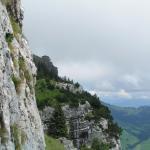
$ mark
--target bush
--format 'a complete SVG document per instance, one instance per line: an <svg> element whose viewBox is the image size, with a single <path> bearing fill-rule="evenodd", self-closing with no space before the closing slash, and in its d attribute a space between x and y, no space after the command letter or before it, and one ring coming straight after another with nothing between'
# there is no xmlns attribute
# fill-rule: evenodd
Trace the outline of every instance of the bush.
<svg viewBox="0 0 150 150"><path fill-rule="evenodd" d="M108 136L115 137L116 139L120 139L119 138L122 133L122 128L119 127L117 123L113 123L111 120L108 125L108 129L105 131L110 135Z"/></svg>
<svg viewBox="0 0 150 150"><path fill-rule="evenodd" d="M55 108L55 110L54 110L52 118L51 118L48 130L49 135L50 135L55 138L63 137L67 137L67 131L66 122L64 114L60 105L58 104Z"/></svg>
<svg viewBox="0 0 150 150"><path fill-rule="evenodd" d="M18 34L22 34L22 30L19 24L12 15L11 17L10 15L10 19L11 23L13 29L14 35L16 38L17 39L18 38Z"/></svg>
<svg viewBox="0 0 150 150"><path fill-rule="evenodd" d="M109 150L109 144L104 143L98 140L100 139L96 138L94 140L93 138L92 147L91 145L92 150Z"/></svg>
<svg viewBox="0 0 150 150"><path fill-rule="evenodd" d="M7 5L5 6L10 5L11 5L11 0L1 0L2 2L2 4Z"/></svg>
<svg viewBox="0 0 150 150"><path fill-rule="evenodd" d="M45 150L65 150L64 146L62 143L61 144L59 140L53 138L48 136L49 135L45 135L45 138L46 146Z"/></svg>
<svg viewBox="0 0 150 150"><path fill-rule="evenodd" d="M12 80L15 86L16 92L19 93L20 91L21 80L19 78L14 75L12 75Z"/></svg>
<svg viewBox="0 0 150 150"><path fill-rule="evenodd" d="M29 86L30 80L31 82L32 77L26 66L25 61L23 57L20 57L19 60L18 64L19 62L19 69L23 71L24 75L25 76L21 76L25 78Z"/></svg>
<svg viewBox="0 0 150 150"><path fill-rule="evenodd" d="M6 33L5 38L8 44L12 43L12 42L14 38L13 34L9 33Z"/></svg>
<svg viewBox="0 0 150 150"><path fill-rule="evenodd" d="M23 71L24 72L26 70L26 66L25 61L23 57L19 57L19 63L18 61L19 65L19 69Z"/></svg>
<svg viewBox="0 0 150 150"><path fill-rule="evenodd" d="M92 112L89 112L85 117L86 120L90 121L94 119L94 116Z"/></svg>
<svg viewBox="0 0 150 150"><path fill-rule="evenodd" d="M80 85L77 81L77 83L75 83L75 87L78 88L80 87Z"/></svg>
<svg viewBox="0 0 150 150"><path fill-rule="evenodd" d="M20 135L18 127L15 123L14 125L11 126L11 132L13 136L13 138L15 145L15 149L17 150L21 150L22 149L21 146L20 139Z"/></svg>
<svg viewBox="0 0 150 150"><path fill-rule="evenodd" d="M1 143L5 144L8 140L7 134L8 134L7 130L5 126L2 114L0 114L0 131Z"/></svg>

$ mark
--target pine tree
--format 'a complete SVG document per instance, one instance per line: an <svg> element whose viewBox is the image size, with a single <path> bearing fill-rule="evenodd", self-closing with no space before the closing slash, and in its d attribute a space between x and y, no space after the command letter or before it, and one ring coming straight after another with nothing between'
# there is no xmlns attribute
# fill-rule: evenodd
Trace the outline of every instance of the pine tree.
<svg viewBox="0 0 150 150"><path fill-rule="evenodd" d="M55 138L62 137L66 137L67 135L67 130L65 118L63 111L60 105L58 104L55 108L55 110L54 110L52 118L51 118L48 130L49 135L55 137Z"/></svg>

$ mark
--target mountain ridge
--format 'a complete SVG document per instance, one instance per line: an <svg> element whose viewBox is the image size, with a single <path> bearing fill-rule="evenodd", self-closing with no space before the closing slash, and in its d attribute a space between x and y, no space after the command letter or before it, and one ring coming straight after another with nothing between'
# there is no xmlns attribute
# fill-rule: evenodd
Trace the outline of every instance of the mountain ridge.
<svg viewBox="0 0 150 150"><path fill-rule="evenodd" d="M124 131L123 130L123 134L121 137L121 141L123 150L129 149L134 150L138 149L141 150L149 150L150 143L148 145L150 137L149 131L150 129L149 125L150 123L149 119L150 113L150 106L142 106L138 108L128 107L122 107L114 106L107 104L106 104L109 108L111 111L115 121L121 126Z"/></svg>
<svg viewBox="0 0 150 150"><path fill-rule="evenodd" d="M83 146L88 146L87 149L92 150L90 148L96 137L96 141L95 146L97 142L100 149L107 150L109 149L114 150L119 150L120 148L119 133L120 135L121 129L116 125L118 124L113 123L112 118L110 112L106 106L102 105L100 99L96 95L92 95L83 89L79 83L75 83L71 80L66 77L64 78L60 77L57 73L54 77L50 75L54 73L45 71L46 68L41 66L46 64L42 61L42 63L39 69L38 61L36 61L36 58L40 59L34 55L34 61L37 68L37 72L40 72L40 75L37 81L36 90L36 95L38 107L40 111L41 116L44 127L45 133L56 138L60 138L64 145L67 150L73 149L83 149ZM60 121L65 122L66 126L57 126L60 122ZM61 120L59 121L55 118L56 113L60 115ZM52 63L50 66L56 68ZM51 70L55 70L52 67ZM53 127L51 129L51 123ZM63 134L63 138L60 136ZM54 134L57 132L59 134ZM74 143L74 148L72 142ZM49 60L51 59L46 59Z"/></svg>

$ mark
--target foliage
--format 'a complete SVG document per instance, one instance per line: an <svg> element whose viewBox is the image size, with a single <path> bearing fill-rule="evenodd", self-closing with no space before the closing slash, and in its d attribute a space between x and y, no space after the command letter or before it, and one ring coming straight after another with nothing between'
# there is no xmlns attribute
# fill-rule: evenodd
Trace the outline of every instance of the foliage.
<svg viewBox="0 0 150 150"><path fill-rule="evenodd" d="M4 124L3 118L1 114L0 117L0 131L1 143L5 144L7 141L8 140L7 135L8 133Z"/></svg>
<svg viewBox="0 0 150 150"><path fill-rule="evenodd" d="M102 105L99 99L96 95L93 96L89 93L85 91L84 91L81 93L73 93L68 90L56 88L55 85L56 81L52 80L44 79L42 79L37 81L36 90L36 96L37 100L38 108L42 109L45 106L50 106L54 107L57 103L64 104L69 104L70 107L78 107L79 103L85 103L87 100L93 108L93 111L89 114L86 117L87 120L91 120L93 119L97 122L102 118L108 119L111 123L108 125L112 128L106 132L111 133L112 136L118 137L121 133L120 133L121 131L117 124L113 124L113 118L112 118L110 110L106 106Z"/></svg>
<svg viewBox="0 0 150 150"><path fill-rule="evenodd" d="M28 69L27 68L24 72L24 76L28 84L29 86L32 79L32 77Z"/></svg>
<svg viewBox="0 0 150 150"><path fill-rule="evenodd" d="M19 78L14 75L12 75L12 80L15 86L16 92L19 93L20 91L21 80Z"/></svg>
<svg viewBox="0 0 150 150"><path fill-rule="evenodd" d="M80 86L80 84L78 82L74 84L76 88L79 88Z"/></svg>
<svg viewBox="0 0 150 150"><path fill-rule="evenodd" d="M109 121L108 125L108 129L106 130L107 134L108 132L111 137L115 137L116 139L120 139L119 138L122 133L122 128L118 127L118 124L111 121Z"/></svg>
<svg viewBox="0 0 150 150"><path fill-rule="evenodd" d="M2 4L6 5L6 6L11 4L11 0L1 0L2 2Z"/></svg>
<svg viewBox="0 0 150 150"><path fill-rule="evenodd" d="M49 126L48 130L48 134L51 135L51 136L56 138L61 137L66 137L67 135L67 130L65 118L61 107L59 104L55 106L55 109L52 116Z"/></svg>
<svg viewBox="0 0 150 150"><path fill-rule="evenodd" d="M23 73L22 78L24 77L26 80L29 86L32 78L30 74L28 69L27 68L25 61L23 57L20 57L19 60L18 64L19 62L19 68L22 72L23 70L24 75Z"/></svg>
<svg viewBox="0 0 150 150"><path fill-rule="evenodd" d="M43 66L43 64L39 64L42 69L41 72L39 70L38 78L36 86L36 91L35 89L36 94L37 104L39 109L43 109L45 106L49 106L56 107L54 106L58 104L62 105L66 104L70 106L71 107L78 107L80 103L81 104L85 104L86 100L87 101L90 103L92 111L91 112L91 113L86 115L85 119L90 120L94 120L96 124L97 123L99 122L101 118L104 118L108 120L110 129L105 132L110 133L110 135L116 138L118 138L121 133L121 129L119 128L117 124L113 123L113 118L112 118L110 110L105 106L102 104L99 98L95 93L95 95L91 95L90 93L86 91L82 91L81 93L74 93L69 90L69 88L60 88L55 85L58 83L71 84L75 85L73 86L77 88L81 85L79 83L75 83L71 80L66 77L62 78L61 79L58 75L57 78L52 78L53 75L47 72L46 67ZM38 64L37 67L39 67Z"/></svg>
<svg viewBox="0 0 150 150"><path fill-rule="evenodd" d="M26 66L25 61L23 57L19 57L19 63L18 61L19 65L19 69L23 71L24 72L26 70Z"/></svg>
<svg viewBox="0 0 150 150"><path fill-rule="evenodd" d="M93 111L94 117L94 119L97 121L99 121L99 118L105 118L109 120L112 120L112 117L110 112L108 108L109 107L107 107L103 105L100 105L102 106L98 109L96 109Z"/></svg>
<svg viewBox="0 0 150 150"><path fill-rule="evenodd" d="M18 34L22 34L22 30L19 24L12 15L11 17L10 15L10 19L13 30L14 35L16 38L17 40L18 38Z"/></svg>
<svg viewBox="0 0 150 150"><path fill-rule="evenodd" d="M46 146L45 150L65 150L64 147L64 145L59 142L59 140L53 138L47 135L45 135L45 138Z"/></svg>
<svg viewBox="0 0 150 150"><path fill-rule="evenodd" d="M96 138L94 140L93 138L92 147L91 145L92 150L109 150L109 144L104 143L100 141Z"/></svg>
<svg viewBox="0 0 150 150"><path fill-rule="evenodd" d="M89 121L94 120L94 117L93 112L89 112L85 117L85 119Z"/></svg>
<svg viewBox="0 0 150 150"><path fill-rule="evenodd" d="M14 38L13 34L12 34L8 32L7 34L6 32L5 38L8 44L12 43L12 42Z"/></svg>
<svg viewBox="0 0 150 150"><path fill-rule="evenodd" d="M20 129L19 128L17 124L13 124L10 128L11 128L11 131L14 143L15 143L15 149L18 150L22 150L22 145L26 143L25 142L27 138L25 132Z"/></svg>
<svg viewBox="0 0 150 150"><path fill-rule="evenodd" d="M37 80L36 89L36 95L38 107L41 109L46 105L50 106L54 106L58 103L63 103L61 104L65 103L68 104L72 107L74 107L78 106L79 102L79 98L78 95L71 92L67 90L61 89L55 87L55 82L57 81L50 80L40 79L42 80Z"/></svg>

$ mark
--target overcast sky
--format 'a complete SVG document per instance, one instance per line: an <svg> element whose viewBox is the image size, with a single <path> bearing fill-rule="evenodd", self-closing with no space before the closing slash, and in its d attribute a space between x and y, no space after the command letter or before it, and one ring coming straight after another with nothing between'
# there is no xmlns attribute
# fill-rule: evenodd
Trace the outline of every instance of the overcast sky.
<svg viewBox="0 0 150 150"><path fill-rule="evenodd" d="M54 64L58 66L60 75L62 76L66 75L75 80L80 82L84 87L93 93L95 92L100 96L102 100L111 103L121 105L150 105L150 8L150 0L23 0L23 6L25 11L24 30L33 52L39 55L49 55L54 63Z"/></svg>

